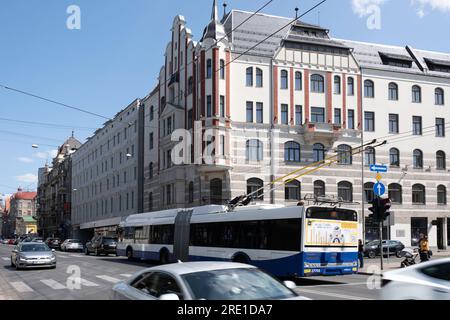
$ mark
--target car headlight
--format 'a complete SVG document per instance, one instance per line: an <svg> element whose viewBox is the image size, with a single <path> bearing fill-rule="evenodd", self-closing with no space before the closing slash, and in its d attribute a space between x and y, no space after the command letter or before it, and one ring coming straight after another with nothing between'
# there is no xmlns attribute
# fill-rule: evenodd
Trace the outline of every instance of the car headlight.
<svg viewBox="0 0 450 320"><path fill-rule="evenodd" d="M20 255L19 258L19 260L25 260L26 262L27 258L24 256Z"/></svg>

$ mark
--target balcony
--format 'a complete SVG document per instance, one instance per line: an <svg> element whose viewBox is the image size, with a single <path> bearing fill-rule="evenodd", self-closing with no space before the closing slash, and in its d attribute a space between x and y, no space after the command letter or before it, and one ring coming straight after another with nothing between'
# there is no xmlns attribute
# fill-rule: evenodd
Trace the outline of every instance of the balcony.
<svg viewBox="0 0 450 320"><path fill-rule="evenodd" d="M329 123L306 123L303 127L303 132L306 143L312 144L316 143L321 142L327 145L331 145L335 142L341 137L342 133L342 129L340 125L336 125Z"/></svg>
<svg viewBox="0 0 450 320"><path fill-rule="evenodd" d="M220 172L232 170L233 167L231 161L228 157L224 158L222 157L218 157L213 159L211 164L206 164L206 163L199 165L198 171L201 172L205 173Z"/></svg>

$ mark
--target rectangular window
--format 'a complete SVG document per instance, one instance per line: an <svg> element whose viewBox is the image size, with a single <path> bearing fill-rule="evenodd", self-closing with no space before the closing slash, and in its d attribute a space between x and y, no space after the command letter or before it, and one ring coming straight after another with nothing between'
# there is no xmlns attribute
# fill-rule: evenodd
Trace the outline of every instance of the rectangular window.
<svg viewBox="0 0 450 320"><path fill-rule="evenodd" d="M443 118L436 118L436 137L445 137L445 119Z"/></svg>
<svg viewBox="0 0 450 320"><path fill-rule="evenodd" d="M247 102L246 105L246 119L248 123L253 123L253 102Z"/></svg>
<svg viewBox="0 0 450 320"><path fill-rule="evenodd" d="M389 114L389 133L394 134L398 134L399 132L399 115L397 114Z"/></svg>
<svg viewBox="0 0 450 320"><path fill-rule="evenodd" d="M325 123L325 110L324 108L316 107L311 107L311 122L314 123Z"/></svg>
<svg viewBox="0 0 450 320"><path fill-rule="evenodd" d="M341 109L335 109L334 112L334 123L337 125L341 125L342 121L341 114Z"/></svg>
<svg viewBox="0 0 450 320"><path fill-rule="evenodd" d="M296 125L301 126L303 123L303 109L301 105L296 105L295 109L295 113Z"/></svg>
<svg viewBox="0 0 450 320"><path fill-rule="evenodd" d="M223 156L225 156L225 137L226 136L222 135L220 137L220 154Z"/></svg>
<svg viewBox="0 0 450 320"><path fill-rule="evenodd" d="M289 122L288 109L288 105L286 104L282 104L281 107L281 123L287 125Z"/></svg>
<svg viewBox="0 0 450 320"><path fill-rule="evenodd" d="M187 128L188 130L192 129L193 125L193 111L192 109L188 111L187 120Z"/></svg>
<svg viewBox="0 0 450 320"><path fill-rule="evenodd" d="M257 102L256 105L256 122L259 123L263 123L263 103Z"/></svg>
<svg viewBox="0 0 450 320"><path fill-rule="evenodd" d="M212 117L212 97L213 96L209 95L207 97L207 117Z"/></svg>
<svg viewBox="0 0 450 320"><path fill-rule="evenodd" d="M354 110L348 110L348 129L353 129L351 130L355 129L355 117Z"/></svg>
<svg viewBox="0 0 450 320"><path fill-rule="evenodd" d="M154 134L152 133L150 133L149 136L149 142L150 150L153 150L154 146L154 140L153 142L154 138Z"/></svg>
<svg viewBox="0 0 450 320"><path fill-rule="evenodd" d="M365 112L365 131L368 132L374 132L375 130L375 113L373 112Z"/></svg>
<svg viewBox="0 0 450 320"><path fill-rule="evenodd" d="M413 116L413 135L422 135L422 117L418 116Z"/></svg>
<svg viewBox="0 0 450 320"><path fill-rule="evenodd" d="M220 117L224 118L225 116L225 98L222 94L220 97Z"/></svg>

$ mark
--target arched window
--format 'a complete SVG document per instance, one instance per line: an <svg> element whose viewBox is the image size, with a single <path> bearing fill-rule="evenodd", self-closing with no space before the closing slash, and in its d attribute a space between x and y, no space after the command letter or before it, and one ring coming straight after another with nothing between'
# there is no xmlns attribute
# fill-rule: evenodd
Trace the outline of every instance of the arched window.
<svg viewBox="0 0 450 320"><path fill-rule="evenodd" d="M322 75L314 74L312 75L311 76L311 92L319 93L323 93L324 91L324 78Z"/></svg>
<svg viewBox="0 0 450 320"><path fill-rule="evenodd" d="M247 193L248 195L252 194L251 197L252 198L258 201L263 201L264 199L264 192L263 188L264 184L263 180L256 178L250 178L252 179L247 180Z"/></svg>
<svg viewBox="0 0 450 320"><path fill-rule="evenodd" d="M435 91L435 104L438 105L444 105L445 101L444 96L444 92L442 88L436 88Z"/></svg>
<svg viewBox="0 0 450 320"><path fill-rule="evenodd" d="M211 59L207 59L206 66L206 77L207 79L211 79L212 77L212 61Z"/></svg>
<svg viewBox="0 0 450 320"><path fill-rule="evenodd" d="M338 159L338 164L343 165L351 165L352 163L352 149L350 146L346 145L341 145L337 147Z"/></svg>
<svg viewBox="0 0 450 320"><path fill-rule="evenodd" d="M400 165L400 153L398 149L397 148L393 148L391 149L390 150L390 165L392 166L399 167Z"/></svg>
<svg viewBox="0 0 450 320"><path fill-rule="evenodd" d="M324 161L325 157L325 148L323 144L318 143L313 145L313 156L314 162L317 162Z"/></svg>
<svg viewBox="0 0 450 320"><path fill-rule="evenodd" d="M263 143L259 140L255 139L251 139L253 140L247 140L246 147L246 157L247 161L262 161L263 159Z"/></svg>
<svg viewBox="0 0 450 320"><path fill-rule="evenodd" d="M188 195L189 199L188 200L190 204L194 202L194 183L191 181L189 184L188 191Z"/></svg>
<svg viewBox="0 0 450 320"><path fill-rule="evenodd" d="M334 94L340 94L341 92L341 78L338 76L334 76Z"/></svg>
<svg viewBox="0 0 450 320"><path fill-rule="evenodd" d="M285 143L285 161L288 162L300 162L300 144L297 143L293 141L292 141Z"/></svg>
<svg viewBox="0 0 450 320"><path fill-rule="evenodd" d="M343 199L345 201L349 202L353 202L353 187L351 183L346 181L344 181L338 183L338 197Z"/></svg>
<svg viewBox="0 0 450 320"><path fill-rule="evenodd" d="M436 166L438 170L445 170L446 168L446 155L444 151L438 151L436 154L436 160L437 164Z"/></svg>
<svg viewBox="0 0 450 320"><path fill-rule="evenodd" d="M418 169L422 169L423 167L423 153L421 150L416 149L413 153L413 164L414 168Z"/></svg>
<svg viewBox="0 0 450 320"><path fill-rule="evenodd" d="M415 103L421 103L422 101L421 88L419 86L415 85L412 88L412 102Z"/></svg>
<svg viewBox="0 0 450 320"><path fill-rule="evenodd" d="M256 68L256 87L260 87L259 88L263 87L263 72L260 68Z"/></svg>
<svg viewBox="0 0 450 320"><path fill-rule="evenodd" d="M439 185L437 189L437 194L438 204L442 205L446 205L447 203L447 188L443 185Z"/></svg>
<svg viewBox="0 0 450 320"><path fill-rule="evenodd" d="M372 147L367 147L365 151L365 164L368 165L372 165L376 164L376 152L374 148Z"/></svg>
<svg viewBox="0 0 450 320"><path fill-rule="evenodd" d="M301 198L301 184L299 181L295 180L290 182L285 185L285 200L294 200L299 201Z"/></svg>
<svg viewBox="0 0 450 320"><path fill-rule="evenodd" d="M281 89L288 89L288 71L284 70L281 70Z"/></svg>
<svg viewBox="0 0 450 320"><path fill-rule="evenodd" d="M223 203L222 188L222 180L220 179L214 179L210 181L210 203L213 204L221 205Z"/></svg>
<svg viewBox="0 0 450 320"><path fill-rule="evenodd" d="M317 197L323 197L326 195L325 182L324 182L320 180L314 182L314 195Z"/></svg>
<svg viewBox="0 0 450 320"><path fill-rule="evenodd" d="M149 165L149 178L152 179L154 175L153 163L152 161Z"/></svg>
<svg viewBox="0 0 450 320"><path fill-rule="evenodd" d="M253 86L253 67L248 67L246 70L246 86L249 87Z"/></svg>
<svg viewBox="0 0 450 320"><path fill-rule="evenodd" d="M390 83L389 86L389 100L398 100L398 85L395 83Z"/></svg>
<svg viewBox="0 0 450 320"><path fill-rule="evenodd" d="M374 187L374 183L372 182L367 182L369 183L365 183L364 185L365 201L368 203L372 202L374 200L375 196L373 189Z"/></svg>
<svg viewBox="0 0 450 320"><path fill-rule="evenodd" d="M401 204L402 202L402 186L399 184L393 183L388 186L388 193L389 199L393 202L391 203Z"/></svg>
<svg viewBox="0 0 450 320"><path fill-rule="evenodd" d="M297 71L296 73L295 71L295 90L299 91L302 90L302 73Z"/></svg>
<svg viewBox="0 0 450 320"><path fill-rule="evenodd" d="M149 115L150 121L153 121L154 119L154 106L151 106L150 109Z"/></svg>
<svg viewBox="0 0 450 320"><path fill-rule="evenodd" d="M350 96L354 96L354 78L350 77L347 80L347 94Z"/></svg>
<svg viewBox="0 0 450 320"><path fill-rule="evenodd" d="M194 89L194 81L192 75L190 78L189 76L188 83L188 95L193 93Z"/></svg>
<svg viewBox="0 0 450 320"><path fill-rule="evenodd" d="M412 200L413 204L426 204L426 199L425 186L424 186L420 184L414 184L412 188Z"/></svg>
<svg viewBox="0 0 450 320"><path fill-rule="evenodd" d="M220 79L225 79L225 62L222 58L220 61Z"/></svg>
<svg viewBox="0 0 450 320"><path fill-rule="evenodd" d="M367 98L374 98L374 82L370 80L365 80L364 83L364 96Z"/></svg>

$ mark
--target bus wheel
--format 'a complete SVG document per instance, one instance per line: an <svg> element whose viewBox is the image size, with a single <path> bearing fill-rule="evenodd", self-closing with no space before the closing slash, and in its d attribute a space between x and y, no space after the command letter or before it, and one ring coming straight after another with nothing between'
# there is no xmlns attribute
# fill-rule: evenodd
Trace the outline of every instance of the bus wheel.
<svg viewBox="0 0 450 320"><path fill-rule="evenodd" d="M127 248L126 253L126 257L127 255L128 260L132 260L133 258L133 249L131 248Z"/></svg>
<svg viewBox="0 0 450 320"><path fill-rule="evenodd" d="M160 253L160 264L163 265L168 264L169 260L168 257L168 252L166 250L162 250Z"/></svg>
<svg viewBox="0 0 450 320"><path fill-rule="evenodd" d="M238 254L233 258L233 262L237 263L248 264L249 264L250 260L245 254Z"/></svg>

